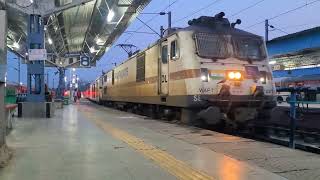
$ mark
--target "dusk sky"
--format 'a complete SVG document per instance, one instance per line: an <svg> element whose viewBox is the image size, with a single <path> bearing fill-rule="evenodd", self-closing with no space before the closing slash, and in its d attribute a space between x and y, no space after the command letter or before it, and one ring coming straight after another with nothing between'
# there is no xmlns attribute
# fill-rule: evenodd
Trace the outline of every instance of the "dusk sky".
<svg viewBox="0 0 320 180"><path fill-rule="evenodd" d="M164 10L168 11L172 11L173 17L173 27L182 27L187 26L187 21L203 15L210 16L223 11L230 20L234 21L238 18L242 20L242 24L238 28L246 30L259 35L264 36L264 20L270 18L277 17L270 20L270 24L281 30L270 31L270 39L292 33L318 26L320 26L319 12L320 8L320 0L240 0L164 0L153 0L144 10L145 13L150 13L159 12ZM102 70L106 71L112 68L114 62L119 63L123 62L127 56L125 52L118 47L113 46L103 57L97 64L97 66L89 69L77 69L76 71L80 78L87 81L91 81L99 76ZM121 43L128 43L136 45L139 49L143 49L156 40L159 35L147 34L134 34L124 33L117 41L114 45ZM160 25L167 26L167 17L147 14L141 14L139 17L155 30L159 31ZM9 52L8 57L8 78L9 82L18 82L17 71L13 69L16 68L18 64L17 60L13 54ZM129 27L126 31L134 31L153 32L136 19ZM57 87L58 77L53 75L56 70L55 68L46 68L46 72L49 71L49 86L52 87L52 79L54 78L55 87ZM22 64L21 71L21 77L23 84L26 84L26 66ZM289 13L285 13L286 12L302 6L307 3L313 3L309 5ZM256 5L246 10L246 8L256 4ZM173 3L171 7L167 8L170 3ZM283 12L284 14L276 17Z"/></svg>

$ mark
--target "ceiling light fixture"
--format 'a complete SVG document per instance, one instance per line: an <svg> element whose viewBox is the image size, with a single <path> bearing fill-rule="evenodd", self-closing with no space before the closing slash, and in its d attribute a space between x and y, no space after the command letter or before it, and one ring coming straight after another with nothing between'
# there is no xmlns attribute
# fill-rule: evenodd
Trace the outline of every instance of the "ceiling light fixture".
<svg viewBox="0 0 320 180"><path fill-rule="evenodd" d="M269 61L269 64L272 65L276 64L276 61Z"/></svg>
<svg viewBox="0 0 320 180"><path fill-rule="evenodd" d="M90 49L90 53L93 53L97 51L93 48L95 47L91 47Z"/></svg>
<svg viewBox="0 0 320 180"><path fill-rule="evenodd" d="M14 48L19 49L20 47L20 45L16 42L14 42L13 45Z"/></svg>
<svg viewBox="0 0 320 180"><path fill-rule="evenodd" d="M96 40L96 44L98 45L102 45L103 43L102 39L98 38Z"/></svg>
<svg viewBox="0 0 320 180"><path fill-rule="evenodd" d="M48 38L48 43L51 45L53 43L51 38Z"/></svg>
<svg viewBox="0 0 320 180"><path fill-rule="evenodd" d="M113 10L109 10L109 12L107 16L107 21L110 22L112 21L115 15L114 11Z"/></svg>

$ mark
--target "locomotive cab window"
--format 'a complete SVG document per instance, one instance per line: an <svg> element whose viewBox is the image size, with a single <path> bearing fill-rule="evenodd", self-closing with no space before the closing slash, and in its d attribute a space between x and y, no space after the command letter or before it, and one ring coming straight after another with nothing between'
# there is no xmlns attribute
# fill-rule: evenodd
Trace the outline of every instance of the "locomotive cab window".
<svg viewBox="0 0 320 180"><path fill-rule="evenodd" d="M170 58L171 60L175 60L179 58L179 50L177 40L175 40L171 42L170 45Z"/></svg>
<svg viewBox="0 0 320 180"><path fill-rule="evenodd" d="M262 59L266 58L266 54L264 46L263 40L257 38L241 37L236 37L238 38L233 38L233 44L234 48L235 56L241 59L260 60L264 60Z"/></svg>
<svg viewBox="0 0 320 180"><path fill-rule="evenodd" d="M194 36L195 41L196 45L196 49L198 56L202 57L203 58L222 58L224 59L229 57L230 56L230 52L228 50L228 44L229 42L227 37L213 34L203 33L196 33Z"/></svg>
<svg viewBox="0 0 320 180"><path fill-rule="evenodd" d="M161 56L162 62L163 64L167 64L168 60L168 47L169 46L165 45L163 47L162 45Z"/></svg>

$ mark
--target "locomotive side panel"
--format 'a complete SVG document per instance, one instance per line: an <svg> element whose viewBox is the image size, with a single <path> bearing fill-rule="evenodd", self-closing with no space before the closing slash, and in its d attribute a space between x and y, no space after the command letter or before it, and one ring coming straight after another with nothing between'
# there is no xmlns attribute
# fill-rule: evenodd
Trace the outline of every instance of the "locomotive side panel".
<svg viewBox="0 0 320 180"><path fill-rule="evenodd" d="M167 101L167 105L181 107L189 107L193 105L199 103L193 101L193 93L190 93L199 86L199 76L200 78L199 62L194 60L193 42L192 35L193 31L181 31L169 37L168 36L169 47L170 51L168 56L170 57L169 68L170 75L169 82L169 96ZM176 50L178 52L174 52L173 45L177 47ZM174 57L176 53L176 57Z"/></svg>
<svg viewBox="0 0 320 180"><path fill-rule="evenodd" d="M107 73L107 85L106 95L104 95L106 101L110 101L131 102L142 103L146 103L151 104L160 102L160 98L158 95L158 54L159 54L157 45L156 45L145 51L140 53L134 57L120 65L111 71Z"/></svg>

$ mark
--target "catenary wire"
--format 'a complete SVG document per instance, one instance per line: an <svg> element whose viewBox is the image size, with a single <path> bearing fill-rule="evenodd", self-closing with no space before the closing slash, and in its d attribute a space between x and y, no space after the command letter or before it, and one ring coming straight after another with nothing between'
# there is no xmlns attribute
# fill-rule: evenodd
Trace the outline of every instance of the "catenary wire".
<svg viewBox="0 0 320 180"><path fill-rule="evenodd" d="M320 2L320 0L314 0L314 1L306 3L307 4L302 5L292 9L286 11L278 14L272 17L266 19L271 20L272 20L284 15L288 14L295 11L310 5L314 4L318 2ZM246 27L246 29L248 29L263 23L266 21L264 20L263 20Z"/></svg>
<svg viewBox="0 0 320 180"><path fill-rule="evenodd" d="M181 18L176 20L173 24L175 24L179 22L184 20L185 19L190 17L208 8L209 8L215 4L223 0L216 0L212 2L208 4L207 4L204 6L200 8L185 16Z"/></svg>
<svg viewBox="0 0 320 180"><path fill-rule="evenodd" d="M171 7L171 6L179 1L180 0L176 0L172 2L163 9L160 11L164 11ZM147 24L154 20L156 17L161 16L158 14L154 16L145 22ZM131 34L124 42L125 43L131 39L134 35L135 34ZM145 24L143 24L143 25L132 31L138 31L144 27L145 27Z"/></svg>
<svg viewBox="0 0 320 180"><path fill-rule="evenodd" d="M245 11L250 9L256 6L265 1L266 0L261 0L259 1L254 3L242 9L231 15L231 17L233 17L242 13Z"/></svg>

